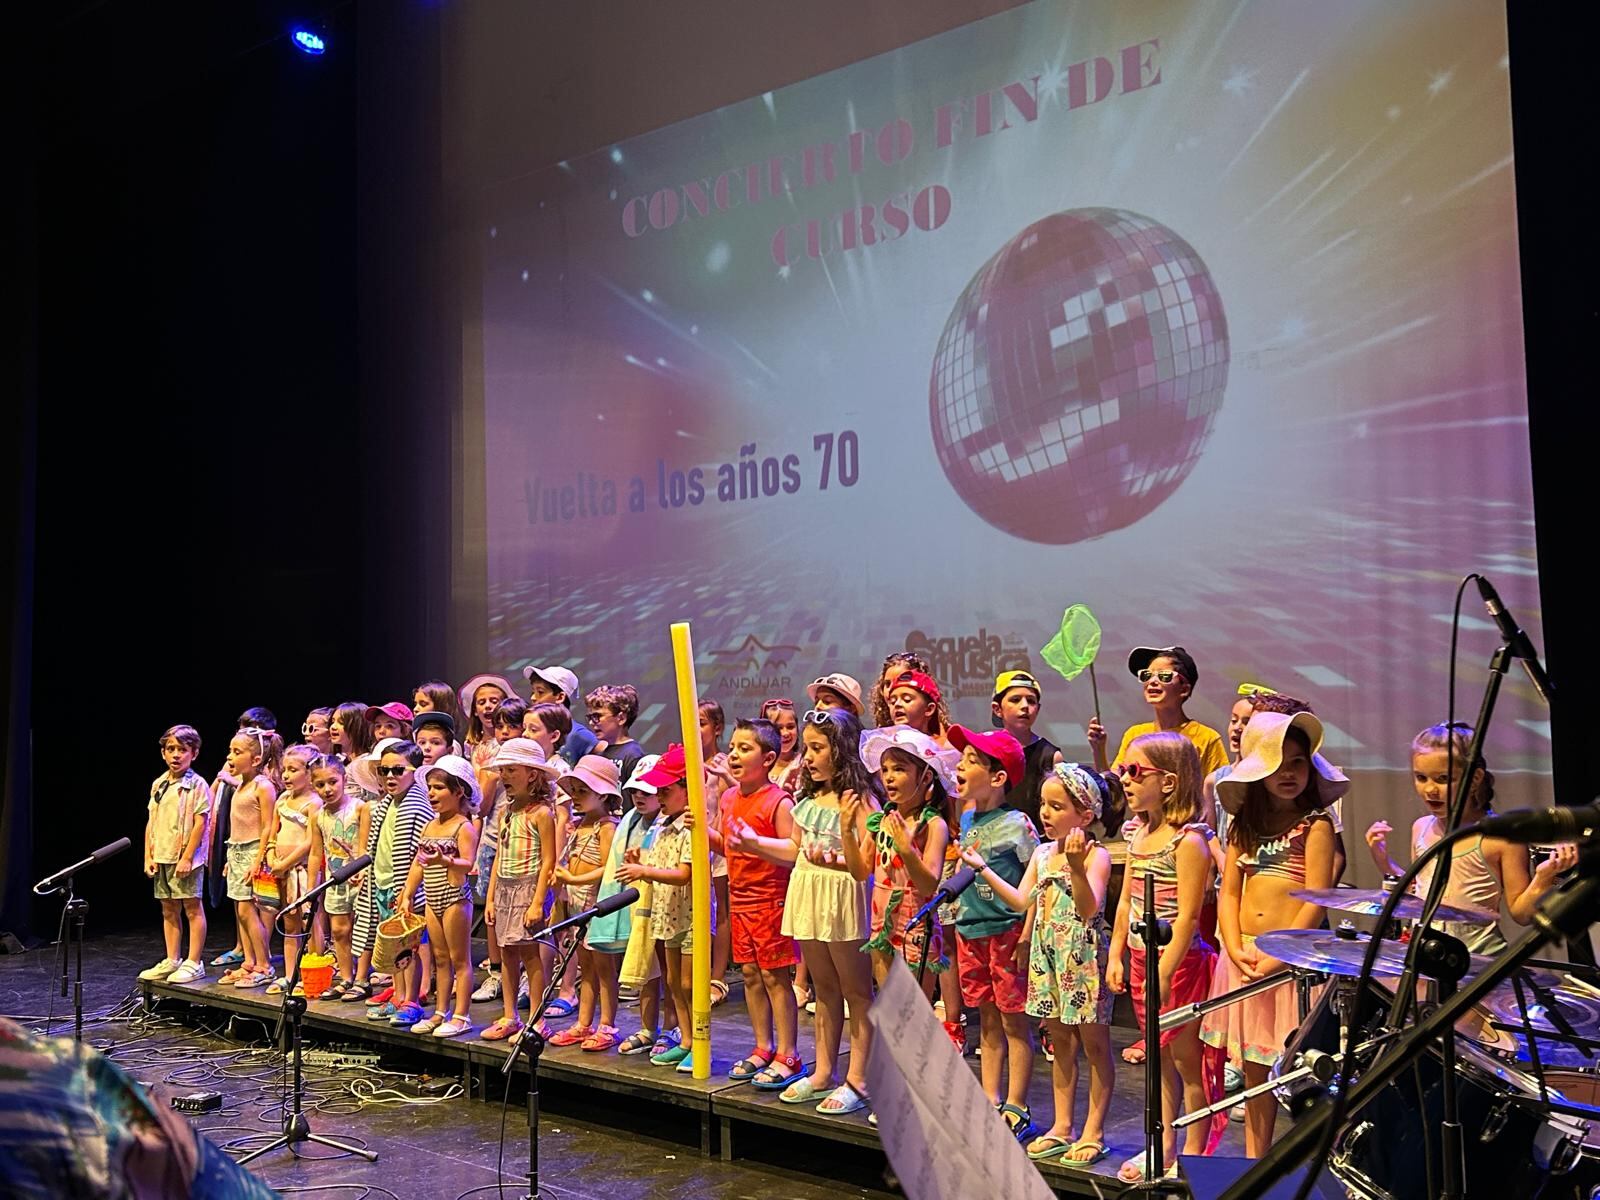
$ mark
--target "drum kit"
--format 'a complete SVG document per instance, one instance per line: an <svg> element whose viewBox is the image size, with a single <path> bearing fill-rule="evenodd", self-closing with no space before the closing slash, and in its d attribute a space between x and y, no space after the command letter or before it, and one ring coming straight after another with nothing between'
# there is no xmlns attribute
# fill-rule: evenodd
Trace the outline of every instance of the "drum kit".
<svg viewBox="0 0 1600 1200"><path fill-rule="evenodd" d="M1466 1177L1475 1195L1506 1188L1545 1200L1600 1200L1600 996L1600 977L1593 970L1562 963L1532 963L1490 991L1455 1028L1456 1082ZM1395 940L1379 947L1365 1004L1355 992L1370 939L1345 918L1333 929L1287 929L1256 936L1256 948L1289 968L1236 991L1162 1015L1162 1029L1185 1023L1271 987L1297 986L1301 1021L1266 1083L1179 1119L1182 1126L1268 1090L1289 1112L1298 1114L1335 1089L1354 1084L1379 1048L1398 1031L1384 1029L1394 996L1390 984L1405 974L1406 942ZM1442 1056L1434 1054L1388 1085L1339 1138L1328 1166L1354 1197L1389 1200L1438 1194ZM1334 912L1378 917L1389 895L1383 891L1334 888L1295 890L1293 897ZM1474 924L1496 920L1495 915L1440 904L1436 920ZM1397 919L1421 918L1423 901L1407 895L1399 900ZM1468 954L1462 981L1488 968L1490 958ZM1350 1064L1339 1057L1347 1029L1354 1025Z"/></svg>

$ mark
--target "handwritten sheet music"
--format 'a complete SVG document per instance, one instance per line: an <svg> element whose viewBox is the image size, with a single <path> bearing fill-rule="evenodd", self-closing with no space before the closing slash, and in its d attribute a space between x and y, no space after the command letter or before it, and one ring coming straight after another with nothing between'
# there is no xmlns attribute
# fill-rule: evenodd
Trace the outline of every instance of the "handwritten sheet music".
<svg viewBox="0 0 1600 1200"><path fill-rule="evenodd" d="M867 1074L882 1143L906 1194L913 1200L967 1200L979 1196L1002 1196L1009 1200L1053 1200L1053 1194L986 1097L978 1081L951 1042L903 961L897 958L868 1015L875 1033Z"/></svg>

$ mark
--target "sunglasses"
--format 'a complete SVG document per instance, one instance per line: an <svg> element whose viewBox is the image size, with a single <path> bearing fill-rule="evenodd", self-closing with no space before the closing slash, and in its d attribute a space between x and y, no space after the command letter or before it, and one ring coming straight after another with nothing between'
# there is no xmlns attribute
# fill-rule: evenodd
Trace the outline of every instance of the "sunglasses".
<svg viewBox="0 0 1600 1200"><path fill-rule="evenodd" d="M405 766L379 766L377 769L378 774L382 776L393 777L399 777L404 775L409 768Z"/></svg>
<svg viewBox="0 0 1600 1200"><path fill-rule="evenodd" d="M763 701L759 711L763 714L773 709L784 709L793 710L795 706L793 699L781 698L773 698Z"/></svg>
<svg viewBox="0 0 1600 1200"><path fill-rule="evenodd" d="M1117 773L1124 778L1135 782L1148 777L1172 774L1152 766L1131 762L1119 764L1116 768Z"/></svg>
<svg viewBox="0 0 1600 1200"><path fill-rule="evenodd" d="M1237 696L1242 697L1252 697L1260 695L1270 695L1275 694L1275 690L1265 685L1253 683L1241 683L1237 689Z"/></svg>
<svg viewBox="0 0 1600 1200"><path fill-rule="evenodd" d="M803 723L810 725L825 726L834 722L838 719L832 715L833 710L823 709L814 709L806 711L802 719Z"/></svg>
<svg viewBox="0 0 1600 1200"><path fill-rule="evenodd" d="M1163 684L1170 684L1180 673L1171 669L1157 670L1146 668L1138 671L1136 677L1140 683L1148 683L1153 678Z"/></svg>
<svg viewBox="0 0 1600 1200"><path fill-rule="evenodd" d="M301 732L303 736L311 736L316 734L329 732L328 727L314 725L308 722L303 724L301 728Z"/></svg>

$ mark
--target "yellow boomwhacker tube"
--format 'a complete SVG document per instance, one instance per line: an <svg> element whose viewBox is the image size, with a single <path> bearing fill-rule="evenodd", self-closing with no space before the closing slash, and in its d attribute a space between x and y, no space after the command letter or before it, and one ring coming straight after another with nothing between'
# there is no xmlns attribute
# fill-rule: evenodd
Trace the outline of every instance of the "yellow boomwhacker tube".
<svg viewBox="0 0 1600 1200"><path fill-rule="evenodd" d="M690 627L686 621L670 625L684 747L689 811L693 814L691 881L692 917L692 1043L693 1079L708 1080L711 1066L710 1029L711 998L710 971L713 938L711 928L711 884L704 763L699 730L698 691L696 683Z"/></svg>

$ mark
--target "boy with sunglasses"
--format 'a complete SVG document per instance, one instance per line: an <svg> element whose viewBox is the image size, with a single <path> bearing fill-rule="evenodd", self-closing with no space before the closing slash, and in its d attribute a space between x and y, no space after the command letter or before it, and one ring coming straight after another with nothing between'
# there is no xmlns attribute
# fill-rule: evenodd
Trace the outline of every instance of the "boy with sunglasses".
<svg viewBox="0 0 1600 1200"><path fill-rule="evenodd" d="M1203 777L1228 763L1226 744L1220 733L1188 716L1183 707L1198 682L1198 670L1194 658L1181 646L1135 647L1128 655L1128 669L1143 686L1145 700L1152 707L1154 720L1133 725L1125 733L1115 757L1108 761L1106 754L1107 739L1105 730L1098 718L1091 720L1087 730L1088 740L1093 750L1096 770L1105 774L1113 762L1122 763L1131 742L1144 734L1161 731L1180 732L1194 744L1200 758Z"/></svg>

